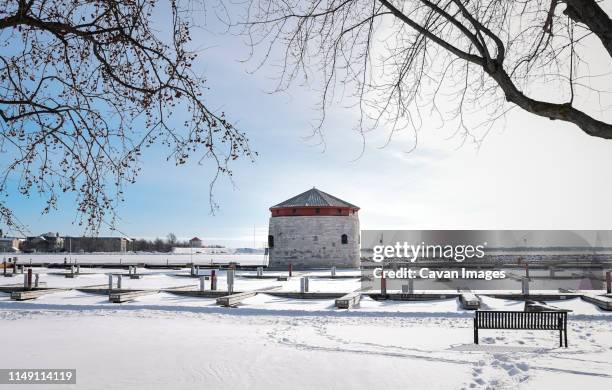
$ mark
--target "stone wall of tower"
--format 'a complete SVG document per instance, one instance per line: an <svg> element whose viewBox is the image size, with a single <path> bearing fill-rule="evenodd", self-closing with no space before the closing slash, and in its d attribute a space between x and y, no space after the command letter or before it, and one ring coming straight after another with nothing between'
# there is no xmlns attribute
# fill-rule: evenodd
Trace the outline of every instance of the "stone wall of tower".
<svg viewBox="0 0 612 390"><path fill-rule="evenodd" d="M322 268L329 268L334 265L338 267L349 268L359 267L360 253L360 232L358 214L346 215L348 216L307 216L271 217L269 224L269 235L273 237L274 245L269 251L269 264L271 268L286 268L290 262L295 269ZM342 244L342 234L347 234L348 244Z"/></svg>

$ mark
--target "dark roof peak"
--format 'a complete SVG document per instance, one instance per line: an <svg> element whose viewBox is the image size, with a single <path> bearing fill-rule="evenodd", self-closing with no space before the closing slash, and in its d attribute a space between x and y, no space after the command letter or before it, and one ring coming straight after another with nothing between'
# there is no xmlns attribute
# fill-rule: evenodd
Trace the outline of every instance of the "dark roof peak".
<svg viewBox="0 0 612 390"><path fill-rule="evenodd" d="M359 210L359 207L338 198L322 191L313 186L313 188L302 193L276 205L271 207L271 209L290 207L346 207Z"/></svg>

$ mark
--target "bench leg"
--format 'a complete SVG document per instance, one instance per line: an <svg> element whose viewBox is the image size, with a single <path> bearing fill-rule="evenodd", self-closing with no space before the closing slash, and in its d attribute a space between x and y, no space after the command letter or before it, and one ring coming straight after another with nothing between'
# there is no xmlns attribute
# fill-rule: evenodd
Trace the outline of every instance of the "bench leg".
<svg viewBox="0 0 612 390"><path fill-rule="evenodd" d="M478 335L478 326L477 328L476 318L474 321L474 344L479 344Z"/></svg>
<svg viewBox="0 0 612 390"><path fill-rule="evenodd" d="M562 347L563 347L563 337L562 339L563 334L563 330L561 328L559 331L559 344L560 342L559 346Z"/></svg>
<svg viewBox="0 0 612 390"><path fill-rule="evenodd" d="M564 332L565 332L565 348L569 347L568 346L568 344L567 337L568 339L567 332L568 332L567 329L567 327Z"/></svg>

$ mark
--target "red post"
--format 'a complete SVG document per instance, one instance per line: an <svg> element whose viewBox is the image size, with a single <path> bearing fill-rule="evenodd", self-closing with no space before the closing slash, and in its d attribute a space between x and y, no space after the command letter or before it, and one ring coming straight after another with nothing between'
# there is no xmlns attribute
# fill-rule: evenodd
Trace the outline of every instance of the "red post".
<svg viewBox="0 0 612 390"><path fill-rule="evenodd" d="M608 294L612 293L612 271L607 271L606 274L606 284L607 292Z"/></svg>
<svg viewBox="0 0 612 390"><path fill-rule="evenodd" d="M5 259L3 262L3 276L7 277L6 276L7 272L7 264Z"/></svg>
<svg viewBox="0 0 612 390"><path fill-rule="evenodd" d="M381 293L382 295L386 295L387 293L386 283L386 279L381 274Z"/></svg>
<svg viewBox="0 0 612 390"><path fill-rule="evenodd" d="M292 277L292 263L289 263L288 267L288 271L289 277Z"/></svg>
<svg viewBox="0 0 612 390"><path fill-rule="evenodd" d="M529 267L528 263L525 263L525 274L526 278L530 279L529 278Z"/></svg>
<svg viewBox="0 0 612 390"><path fill-rule="evenodd" d="M28 269L27 278L27 283L28 289L31 289L32 287L32 268L30 268Z"/></svg>

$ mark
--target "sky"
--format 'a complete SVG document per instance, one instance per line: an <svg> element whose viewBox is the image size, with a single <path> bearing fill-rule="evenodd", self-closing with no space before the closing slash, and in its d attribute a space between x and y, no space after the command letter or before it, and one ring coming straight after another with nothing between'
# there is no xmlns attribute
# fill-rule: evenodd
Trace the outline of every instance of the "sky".
<svg viewBox="0 0 612 390"><path fill-rule="evenodd" d="M247 50L240 37L208 31L199 31L195 36L205 50L195 65L208 79L209 93L204 97L212 107L223 111L245 131L258 155L255 162L240 161L234 165L233 184L222 178L213 194L220 207L214 215L209 214L208 188L213 172L209 166L192 163L179 167L165 160L162 149L149 151L143 158L143 169L137 183L128 187L119 214L118 230L129 237L164 237L171 232L183 240L197 235L207 243L235 247L263 245L266 239L270 207L314 186L360 207L361 229L612 229L612 179L609 168L612 164L612 142L587 136L571 124L539 118L519 110L510 111L504 123L499 123L478 148L468 143L462 146L457 138L449 138L452 130L426 120L419 132L419 145L409 153L414 140L409 133L398 135L388 147L381 148L388 133L383 128L368 136L362 156L362 138L352 129L359 112L340 103L331 107L324 131L326 142L325 150L306 139L316 118L317 92L306 86L295 85L288 93L271 94L273 68L250 74L251 65L240 62ZM60 199L58 209L45 216L40 214L43 204L35 197L28 199L10 197L9 205L34 234L51 231L67 235L81 235L84 229L74 223L76 216L73 200L68 197ZM103 235L121 235L102 228Z"/></svg>

